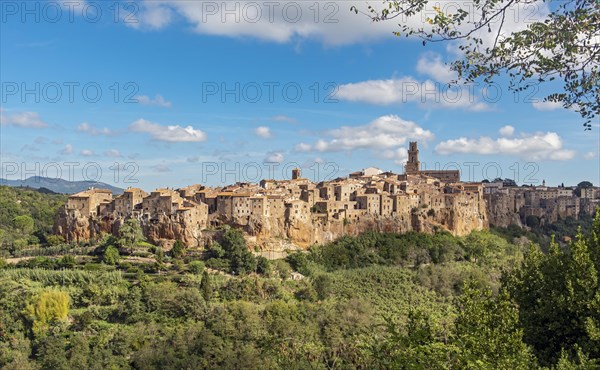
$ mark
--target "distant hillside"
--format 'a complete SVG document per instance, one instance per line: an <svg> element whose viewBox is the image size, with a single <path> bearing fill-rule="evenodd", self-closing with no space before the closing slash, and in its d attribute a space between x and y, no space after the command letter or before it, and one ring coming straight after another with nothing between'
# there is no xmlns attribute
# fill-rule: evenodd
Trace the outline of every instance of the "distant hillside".
<svg viewBox="0 0 600 370"><path fill-rule="evenodd" d="M0 186L0 258L7 255L10 250L17 249L48 242L47 237L51 235L54 218L58 208L66 202L67 196L63 194L48 193L48 189L44 190L38 189Z"/></svg>
<svg viewBox="0 0 600 370"><path fill-rule="evenodd" d="M111 190L115 194L123 194L123 189L102 182L88 181L69 181L61 179L43 177L39 176L34 176L23 180L9 180L0 178L0 185L3 185L13 187L27 187L37 189L44 188L56 193L67 194L71 194L86 190L91 187Z"/></svg>

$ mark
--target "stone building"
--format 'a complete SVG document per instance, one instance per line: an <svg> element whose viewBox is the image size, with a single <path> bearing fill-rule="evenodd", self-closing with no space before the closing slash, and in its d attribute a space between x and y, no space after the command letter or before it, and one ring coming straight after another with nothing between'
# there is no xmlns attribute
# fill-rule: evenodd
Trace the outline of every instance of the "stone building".
<svg viewBox="0 0 600 370"><path fill-rule="evenodd" d="M92 188L72 195L67 199L66 209L70 211L77 211L82 215L86 217L89 216L94 216L100 213L98 207L102 204L109 204L112 200L112 193L110 190L102 189L96 189Z"/></svg>
<svg viewBox="0 0 600 370"><path fill-rule="evenodd" d="M436 178L447 183L460 182L460 172L457 170L421 170L419 158L419 152L417 142L410 142L409 145L408 156L408 160L405 166L405 173L409 175L424 175L428 177Z"/></svg>

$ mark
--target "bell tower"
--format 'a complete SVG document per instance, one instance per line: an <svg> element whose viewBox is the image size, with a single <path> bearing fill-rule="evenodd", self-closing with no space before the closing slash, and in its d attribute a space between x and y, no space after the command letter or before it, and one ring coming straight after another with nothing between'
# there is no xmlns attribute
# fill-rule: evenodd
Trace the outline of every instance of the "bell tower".
<svg viewBox="0 0 600 370"><path fill-rule="evenodd" d="M408 160L405 167L405 174L418 174L420 171L420 163L418 159L418 155L419 151L418 149L417 142L410 142L408 152Z"/></svg>

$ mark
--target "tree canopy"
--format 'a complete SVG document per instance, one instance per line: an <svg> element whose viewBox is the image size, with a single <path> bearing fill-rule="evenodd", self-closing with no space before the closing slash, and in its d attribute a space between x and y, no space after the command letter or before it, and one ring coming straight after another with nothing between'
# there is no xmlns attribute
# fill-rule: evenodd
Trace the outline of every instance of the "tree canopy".
<svg viewBox="0 0 600 370"><path fill-rule="evenodd" d="M583 117L585 130L591 129L591 122L600 112L600 3L596 0L567 0L554 2L549 0L476 0L456 3L427 0L384 0L381 6L369 6L365 9L354 6L350 10L368 15L375 21L401 20L400 29L394 33L398 36L414 36L423 40L423 44L455 41L460 52L457 59L451 63L451 68L458 73L458 81L469 83L481 80L488 83L503 72L510 77L510 89L517 92L533 88L545 83L553 92L545 97L545 101L562 103L563 108L576 110ZM412 18L424 20L417 26L408 21Z"/></svg>

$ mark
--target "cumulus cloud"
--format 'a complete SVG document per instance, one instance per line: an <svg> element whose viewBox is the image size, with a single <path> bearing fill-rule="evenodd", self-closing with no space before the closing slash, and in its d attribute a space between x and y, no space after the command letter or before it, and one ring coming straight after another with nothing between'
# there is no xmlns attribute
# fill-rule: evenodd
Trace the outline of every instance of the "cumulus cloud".
<svg viewBox="0 0 600 370"><path fill-rule="evenodd" d="M152 30L156 30L164 28L171 22L173 15L173 11L168 7L161 4L161 1L146 1L141 4L141 11L139 11L137 7L135 12L122 12L122 16L127 18L123 18L123 23L128 26L137 29Z"/></svg>
<svg viewBox="0 0 600 370"><path fill-rule="evenodd" d="M505 125L507 126L503 126L499 131L500 135L503 137L512 137L515 131L514 127L509 125Z"/></svg>
<svg viewBox="0 0 600 370"><path fill-rule="evenodd" d="M85 157L93 156L94 154L93 150L85 149L80 152L80 154L83 156L87 156Z"/></svg>
<svg viewBox="0 0 600 370"><path fill-rule="evenodd" d="M380 117L373 121L365 125L357 126L344 126L327 132L328 139L320 139L310 147L314 150L321 152L349 151L359 149L363 149L384 150L404 146L409 139L424 141L431 141L434 137L433 133L422 128L412 121L406 121L395 115L388 115ZM296 145L296 149L310 149L303 143Z"/></svg>
<svg viewBox="0 0 600 370"><path fill-rule="evenodd" d="M73 146L70 144L66 144L64 148L60 151L60 154L67 155L71 154L73 151Z"/></svg>
<svg viewBox="0 0 600 370"><path fill-rule="evenodd" d="M428 76L436 81L443 83L448 83L453 80L457 80L457 73L451 70L449 65L445 64L442 60L441 55L434 53L426 53L418 60L416 68L418 72Z"/></svg>
<svg viewBox="0 0 600 370"><path fill-rule="evenodd" d="M48 124L42 120L37 112L19 112L9 113L4 109L0 107L0 125L5 126L11 126L29 128L44 128L48 126Z"/></svg>
<svg viewBox="0 0 600 370"><path fill-rule="evenodd" d="M294 150L297 152L307 152L311 150L312 148L313 147L309 144L307 144L302 142L295 145Z"/></svg>
<svg viewBox="0 0 600 370"><path fill-rule="evenodd" d="M464 109L470 111L481 111L490 110L489 106L475 97L467 87L463 86L448 87L446 84L429 80L421 82L411 77L403 77L384 80L371 80L340 85L335 97L342 100L379 105L387 105L409 103L416 103L428 108Z"/></svg>
<svg viewBox="0 0 600 370"><path fill-rule="evenodd" d="M254 132L257 136L262 138L265 139L273 137L269 127L263 126L258 126L260 127L255 128Z"/></svg>
<svg viewBox="0 0 600 370"><path fill-rule="evenodd" d="M593 151L589 151L583 155L584 159L589 160L596 158L597 154L597 153Z"/></svg>
<svg viewBox="0 0 600 370"><path fill-rule="evenodd" d="M447 140L440 143L436 146L435 150L438 154L445 155L457 153L470 154L493 155L514 155L529 160L550 160L559 161L572 159L575 155L575 151L564 148L562 139L556 132L539 132L535 133L522 133L517 137L511 138L505 137L493 138L485 136L477 138L470 138L462 137L457 139Z"/></svg>
<svg viewBox="0 0 600 370"><path fill-rule="evenodd" d="M160 95L156 95L153 99L148 96L144 95L139 95L141 96L136 96L135 98L139 104L144 105L151 105L169 108L172 106L172 103Z"/></svg>
<svg viewBox="0 0 600 370"><path fill-rule="evenodd" d="M268 163L275 163L279 164L283 162L284 160L284 155L280 152L268 152L263 162Z"/></svg>
<svg viewBox="0 0 600 370"><path fill-rule="evenodd" d="M104 152L104 155L108 157L117 158L122 157L122 155L119 150L115 149L111 149Z"/></svg>
<svg viewBox="0 0 600 370"><path fill-rule="evenodd" d="M227 2L159 0L141 2L139 11L133 14L134 21L125 24L138 29L163 29L176 20L183 20L190 24L195 33L238 38L247 37L278 43L284 43L299 39L317 39L328 45L342 45L386 37L393 38L392 31L398 27L395 22L374 22L368 17L350 11L350 4L341 1L318 4L318 9L311 2L296 2L290 1L266 3L258 2ZM420 25L420 19L414 19L415 25Z"/></svg>
<svg viewBox="0 0 600 370"><path fill-rule="evenodd" d="M532 103L533 107L537 110L542 111L551 111L559 109L563 107L562 103L560 102L544 101L537 101Z"/></svg>
<svg viewBox="0 0 600 370"><path fill-rule="evenodd" d="M319 2L317 9L313 2L296 2L292 1L274 2L217 2L202 0L192 1L170 0L141 1L138 10L124 24L137 29L162 29L178 20L186 21L196 33L238 38L247 37L278 43L293 42L299 39L317 39L328 45L354 44L394 37L392 32L399 30L398 21L373 22L366 4L358 2L354 4L343 1ZM424 28L428 30L430 26L423 21L434 14L433 7L440 4L436 2L428 2L421 13L407 19L402 19L402 24L414 28ZM540 19L547 11L547 5L536 6L533 14L526 4L518 3L508 8L507 14L526 14L529 20ZM509 16L502 23L506 34L526 27L529 22L523 22L521 18ZM499 22L492 22L492 32L488 34L487 29L480 30L476 35L484 38L484 46L493 44ZM456 14L456 5L441 6L443 12ZM474 9L473 0L465 0L463 8ZM350 10L351 5L357 5L362 14L357 14ZM375 9L381 10L386 4L374 5Z"/></svg>
<svg viewBox="0 0 600 370"><path fill-rule="evenodd" d="M369 150L376 156L382 159L392 160L397 164L403 164L407 158L406 144L410 140L417 140L423 142L434 140L434 135L431 131L424 129L412 121L406 121L395 115L386 115L378 118L368 124L356 126L345 126L325 132L324 137L311 144L301 142L295 145L294 152L332 152L351 151L364 149Z"/></svg>
<svg viewBox="0 0 600 370"><path fill-rule="evenodd" d="M167 142L200 142L206 140L207 136L204 132L191 126L184 127L177 125L173 125L165 126L142 119L139 119L131 124L129 127L130 131L136 132L147 133L155 140Z"/></svg>
<svg viewBox="0 0 600 370"><path fill-rule="evenodd" d="M404 165L408 159L408 152L406 148L396 148L398 149L391 150L387 150L381 153L380 157L384 159L393 160L395 164L400 165Z"/></svg>
<svg viewBox="0 0 600 370"><path fill-rule="evenodd" d="M110 136L116 134L113 132L105 127L101 129L99 129L90 124L86 122L84 122L77 126L77 131L86 133L92 135L96 136L97 135L103 135Z"/></svg>

